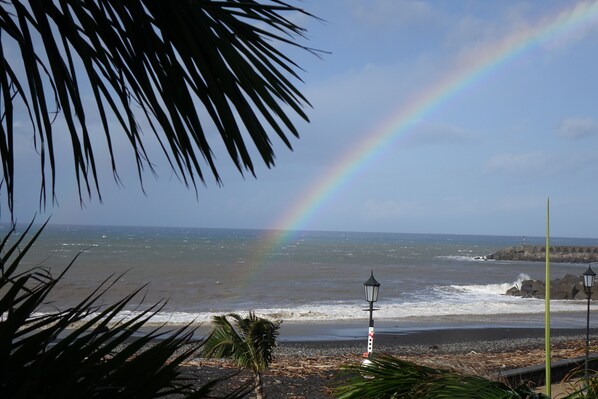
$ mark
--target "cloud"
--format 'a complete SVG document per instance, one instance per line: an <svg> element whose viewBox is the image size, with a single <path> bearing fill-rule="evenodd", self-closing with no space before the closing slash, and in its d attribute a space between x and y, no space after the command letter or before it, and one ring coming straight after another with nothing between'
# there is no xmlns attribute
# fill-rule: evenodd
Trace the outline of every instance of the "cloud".
<svg viewBox="0 0 598 399"><path fill-rule="evenodd" d="M545 166L549 165L549 160L547 156L540 152L529 152L531 153L517 154L498 154L491 157L487 162L484 169L488 173L525 173L541 171Z"/></svg>
<svg viewBox="0 0 598 399"><path fill-rule="evenodd" d="M492 57L496 52L498 47L504 43L512 40L523 32L529 32L531 28L530 21L534 19L529 15L535 11L526 4L514 3L497 8L491 7L482 13L474 8L465 13L461 12L445 16L448 22L444 40L445 46L455 55L454 57L460 65L465 66L482 58Z"/></svg>
<svg viewBox="0 0 598 399"><path fill-rule="evenodd" d="M408 143L415 146L423 146L445 144L459 144L470 143L476 141L476 134L462 127L445 123L431 123L423 122L414 127L413 132L410 136Z"/></svg>
<svg viewBox="0 0 598 399"><path fill-rule="evenodd" d="M488 159L483 169L484 173L489 174L504 174L509 175L509 178L516 177L520 177L521 181L527 181L531 175L536 179L544 179L549 178L553 183L558 176L560 183L560 188L566 185L579 184L583 184L594 176L598 167L598 156L590 151L577 151L574 157L569 152L555 153L533 152L518 154L497 154ZM541 180L534 180L538 182Z"/></svg>
<svg viewBox="0 0 598 399"><path fill-rule="evenodd" d="M542 44L544 49L551 50L561 50L586 39L591 36L598 34L597 16L595 9L598 5L592 1L582 1L562 11L557 16L557 21L579 20L571 25L566 24L550 33L547 38ZM584 16L583 18L577 17L580 15Z"/></svg>
<svg viewBox="0 0 598 399"><path fill-rule="evenodd" d="M517 212L534 211L541 207L546 202L546 198L540 195L515 195L507 197L496 198L493 205L490 207L497 211L506 211L510 213Z"/></svg>
<svg viewBox="0 0 598 399"><path fill-rule="evenodd" d="M570 117L563 120L559 125L557 129L557 134L561 137L569 139L577 139L598 134L598 123L591 118Z"/></svg>
<svg viewBox="0 0 598 399"><path fill-rule="evenodd" d="M406 201L400 202L393 200L367 200L364 205L363 214L367 219L384 220L389 218L409 216L420 214L424 211L419 202L411 201Z"/></svg>
<svg viewBox="0 0 598 399"><path fill-rule="evenodd" d="M445 44L453 50L460 65L467 65L480 59L492 59L496 54L497 48L508 49L515 45L514 51L523 38L526 42L530 37L536 45L548 55L554 54L561 55L563 51L589 38L594 37L598 34L597 13L595 12L596 2L582 2L576 4L572 2L568 3L556 10L546 6L544 11L538 15L538 9L527 3L515 3L497 10L493 9L494 15L490 18L482 16L478 13L464 13L445 17L452 18L451 30L447 30L445 37Z"/></svg>
<svg viewBox="0 0 598 399"><path fill-rule="evenodd" d="M419 0L375 0L366 2L360 1L353 2L352 9L353 14L360 24L365 24L379 28L384 27L394 29L399 29L408 26L421 26L422 24L428 26L432 22L437 21L436 12L427 2Z"/></svg>

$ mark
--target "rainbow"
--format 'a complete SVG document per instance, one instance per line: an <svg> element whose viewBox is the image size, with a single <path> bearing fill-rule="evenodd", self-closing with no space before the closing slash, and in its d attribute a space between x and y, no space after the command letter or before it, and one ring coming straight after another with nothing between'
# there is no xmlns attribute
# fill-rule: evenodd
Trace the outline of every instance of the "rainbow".
<svg viewBox="0 0 598 399"><path fill-rule="evenodd" d="M375 128L365 135L361 141L338 159L319 181L309 188L306 192L275 224L272 229L282 231L298 230L305 226L310 218L339 192L356 173L369 165L394 141L408 133L413 125L446 102L494 71L528 50L552 39L573 33L575 29L581 28L591 21L598 22L598 2L580 4L544 21L536 27L515 33L487 48L474 59L470 59L429 87L416 95L406 104L401 104L398 109Z"/></svg>
<svg viewBox="0 0 598 399"><path fill-rule="evenodd" d="M279 246L284 244L293 231L304 229L313 217L342 190L353 177L379 157L382 152L400 138L407 136L417 122L469 87L524 53L552 40L565 39L591 24L595 26L598 21L598 2L581 2L541 21L536 25L522 29L487 47L456 67L436 82L414 96L406 103L400 104L395 112L366 134L360 142L340 157L321 179L311 186L300 199L293 204L288 210L271 228L270 244L261 249L269 248L269 252L263 253L257 258L263 260ZM254 264L259 268L259 261Z"/></svg>

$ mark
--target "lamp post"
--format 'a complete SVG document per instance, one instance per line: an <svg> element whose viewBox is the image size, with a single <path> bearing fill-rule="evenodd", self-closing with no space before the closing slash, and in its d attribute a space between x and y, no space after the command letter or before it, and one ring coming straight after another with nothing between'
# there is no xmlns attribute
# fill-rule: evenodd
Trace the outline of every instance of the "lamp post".
<svg viewBox="0 0 598 399"><path fill-rule="evenodd" d="M364 353L364 357L368 357L373 350L374 328L373 311L378 309L374 309L373 304L377 301L379 292L380 284L375 278L372 270L370 278L364 283L365 294L365 298L369 303L369 309L364 309L364 311L369 311L369 318L368 341L367 351L368 352Z"/></svg>
<svg viewBox="0 0 598 399"><path fill-rule="evenodd" d="M589 355L589 331L590 309L590 303L592 291L592 288L595 282L596 273L591 269L591 265L589 265L587 270L583 274L583 281L584 289L587 295L587 314L586 335L585 368L585 374L586 386L588 385L589 381L588 367Z"/></svg>

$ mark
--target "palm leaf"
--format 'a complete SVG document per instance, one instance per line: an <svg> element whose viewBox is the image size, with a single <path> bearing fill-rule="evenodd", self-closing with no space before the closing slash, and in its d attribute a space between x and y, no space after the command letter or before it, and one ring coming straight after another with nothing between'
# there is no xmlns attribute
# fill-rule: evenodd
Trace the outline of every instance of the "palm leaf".
<svg viewBox="0 0 598 399"><path fill-rule="evenodd" d="M276 346L280 322L275 322L256 316L254 312L250 312L246 318L234 313L226 315L213 317L213 330L203 344L201 351L202 356L209 358L231 358L238 367L251 370L255 377L255 388L257 396L261 398L261 391L262 387L261 372L268 368L273 358L273 351ZM232 324L229 318L233 320Z"/></svg>
<svg viewBox="0 0 598 399"><path fill-rule="evenodd" d="M267 369L273 358L273 352L277 344L277 340L280 323L257 317L252 311L246 317L233 313L223 316L213 316L213 322L214 328L203 344L202 355L206 357L221 358L232 358L239 367L250 369L257 373ZM234 326L228 319L229 317L233 320Z"/></svg>
<svg viewBox="0 0 598 399"><path fill-rule="evenodd" d="M536 393L524 385L514 389L500 382L489 380L479 376L459 374L455 372L418 365L389 356L378 356L370 358L371 364L364 366L351 366L346 368L350 374L349 381L337 389L337 398L342 399L371 398L382 399L403 398L440 399L478 398L493 399L539 399L546 398L544 394Z"/></svg>
<svg viewBox="0 0 598 399"><path fill-rule="evenodd" d="M195 389L192 381L182 375L180 365L199 350L200 343L192 340L194 330L187 326L173 331L165 331L159 327L140 335L139 330L165 305L158 303L125 320L120 318L121 311L132 302L144 286L106 307L99 305L101 299L118 279L113 277L107 279L96 289L72 308L47 314L39 314L47 296L58 284L62 275L55 279L47 269L36 268L23 272L18 272L19 263L26 254L42 229L27 243L23 233L11 244L6 236L0 242L0 248L4 249L0 255L0 354L0 384L2 397L11 398L39 397L50 398L84 397L89 398L155 398L172 394L178 397L205 397L218 380ZM241 393L237 392L228 397L240 397Z"/></svg>
<svg viewBox="0 0 598 399"><path fill-rule="evenodd" d="M248 318L249 322L244 331L246 341L251 342L250 347L252 351L252 357L254 360L254 371L262 371L267 369L273 359L273 352L277 345L278 332L280 323L273 322L263 318L256 317L251 311Z"/></svg>
<svg viewBox="0 0 598 399"><path fill-rule="evenodd" d="M45 206L48 191L54 200L57 175L54 117L60 113L72 145L73 164L81 201L95 193L101 199L95 151L95 133L86 126L90 114L99 116L115 179L119 181L112 137L121 132L126 135L136 162L139 179L143 188L143 173L146 169L154 172L140 127L146 122L157 139L171 168L185 185L196 187L198 181L205 182L207 168L217 182L221 182L208 136L215 128L238 171L255 174L251 143L267 167L274 166L274 154L270 136L272 131L291 149L290 136L298 136L298 131L289 117L289 111L308 121L302 107L310 104L291 81L299 79L299 66L277 49L278 43L298 47L315 54L314 50L298 44L297 38L304 36L304 30L284 16L306 11L277 0L259 2L252 0L195 0L181 1L153 0L28 0L2 0L0 4L0 99L4 105L0 126L0 155L9 208L12 214L14 203L14 159L13 143L15 110L20 103L28 112L36 149L40 155L41 182L40 201ZM87 86L94 102L86 100ZM109 121L114 121L119 128L111 127ZM21 57L13 56L16 48Z"/></svg>
<svg viewBox="0 0 598 399"><path fill-rule="evenodd" d="M226 316L214 316L212 320L214 327L208 338L204 342L201 351L202 356L209 358L222 358L239 357L239 354L247 352L246 345L242 338L229 321Z"/></svg>

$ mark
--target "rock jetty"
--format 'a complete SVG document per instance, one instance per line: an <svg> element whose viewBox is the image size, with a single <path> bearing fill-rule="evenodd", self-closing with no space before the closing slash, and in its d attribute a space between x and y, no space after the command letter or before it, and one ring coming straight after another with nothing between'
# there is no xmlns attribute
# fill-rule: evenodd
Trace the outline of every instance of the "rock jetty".
<svg viewBox="0 0 598 399"><path fill-rule="evenodd" d="M550 262L577 263L589 263L598 261L598 246L562 246L550 246ZM505 260L530 261L544 261L546 256L546 247L541 245L520 245L499 250L493 254L486 256L486 259Z"/></svg>
<svg viewBox="0 0 598 399"><path fill-rule="evenodd" d="M584 291L582 274L578 276L570 274L566 274L563 278L552 280L550 283L551 299L559 300L574 299L579 300L588 298ZM507 290L506 294L526 298L536 298L545 299L545 282L538 280L523 280L520 287L515 286Z"/></svg>

